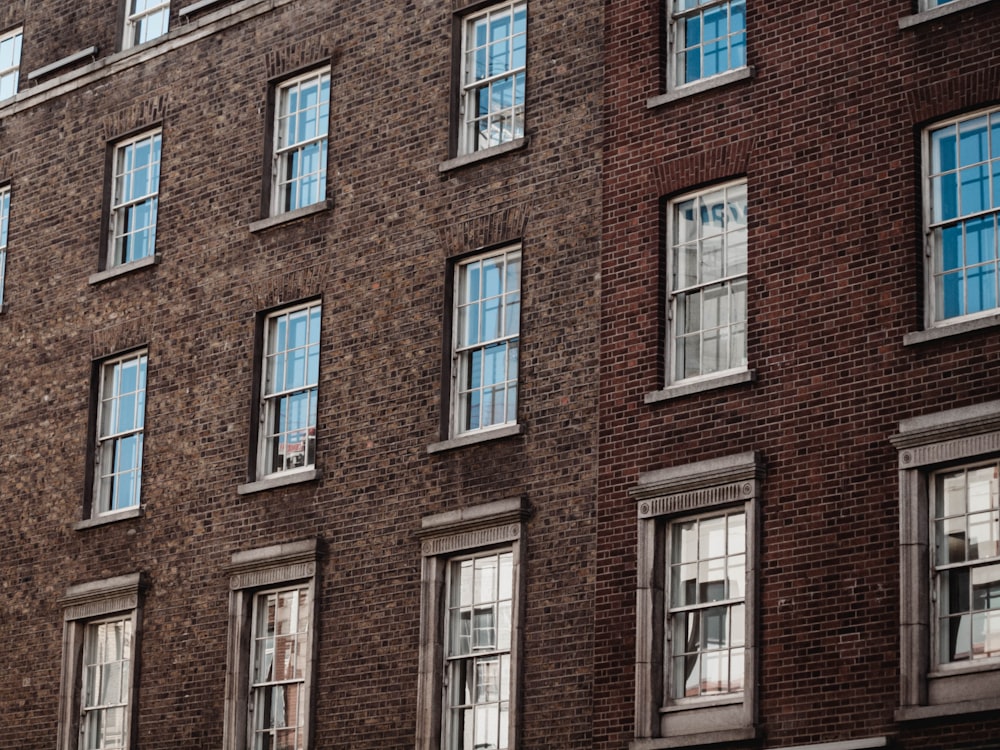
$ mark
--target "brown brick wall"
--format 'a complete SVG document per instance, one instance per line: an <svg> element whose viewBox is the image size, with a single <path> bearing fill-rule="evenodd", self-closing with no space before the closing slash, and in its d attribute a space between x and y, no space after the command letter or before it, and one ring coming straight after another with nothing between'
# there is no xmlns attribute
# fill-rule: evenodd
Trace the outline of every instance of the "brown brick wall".
<svg viewBox="0 0 1000 750"><path fill-rule="evenodd" d="M0 116L0 161L13 186L4 314L0 321L0 633L14 668L0 687L0 712L7 721L3 747L50 748L56 733L62 622L59 600L69 585L142 570L150 581L143 612L137 742L143 749L221 746L228 606L226 565L234 552L319 536L327 549L318 579L315 747L398 748L413 744L420 595L418 530L421 516L523 494L529 498L522 732L525 747L579 748L591 742L597 384L602 6L594 0L568 2L529 5L527 148L440 175L437 165L448 157L451 10L440 3L291 3L43 102L25 96ZM446 264L457 227L523 211L523 293L519 417L524 435L432 455L425 448L438 439ZM242 496L235 489L246 477L256 312L279 301L318 293L323 301L317 464L321 481ZM268 81L302 47L333 60L328 191L333 209L252 235L246 225L259 218ZM138 342L149 350L142 517L78 531L71 526L82 517L92 358ZM91 286L87 278L98 270L108 140L145 125L161 125L163 136L156 265ZM89 44L100 44L102 61L114 51L116 3L41 1L0 8L0 24L24 22L23 90L30 71Z"/></svg>
<svg viewBox="0 0 1000 750"><path fill-rule="evenodd" d="M899 549L897 453L888 440L902 418L995 399L1000 378L992 365L1000 355L996 330L904 347L903 335L922 328L920 126L929 119L1000 101L996 83L1000 62L991 40L1000 32L1000 7L986 4L913 29L900 30L897 19L914 11L909 2L825 3L747 2L747 53L754 77L648 110L646 100L661 93L660 3L643 0L609 4L606 19L606 54L602 318L594 748L624 748L633 735L636 509L626 493L641 473L752 449L761 450L769 470L763 485L760 587L760 723L763 748L888 735L901 748L994 747L1000 728L997 718L970 717L899 725L892 716L899 699ZM757 381L645 405L642 395L663 387L664 286L662 200L664 196L738 174L747 178L749 222L749 363Z"/></svg>

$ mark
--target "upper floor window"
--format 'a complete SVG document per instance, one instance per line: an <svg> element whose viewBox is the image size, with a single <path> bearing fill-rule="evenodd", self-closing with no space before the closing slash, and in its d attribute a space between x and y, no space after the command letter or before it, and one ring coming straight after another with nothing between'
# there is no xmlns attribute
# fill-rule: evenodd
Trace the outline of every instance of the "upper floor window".
<svg viewBox="0 0 1000 750"><path fill-rule="evenodd" d="M714 187L670 201L668 218L670 242L668 260L670 287L668 310L671 343L668 354L668 383L746 369L747 364L746 335L747 301L747 242L746 183L740 182Z"/></svg>
<svg viewBox="0 0 1000 750"><path fill-rule="evenodd" d="M995 312L998 307L998 285L997 218L1000 213L1000 181L995 180L1000 171L1000 108L961 117L928 129L926 139L925 179L926 201L925 229L929 262L927 306L929 326Z"/></svg>
<svg viewBox="0 0 1000 750"><path fill-rule="evenodd" d="M9 220L10 198L10 186L0 187L0 309L1 311L4 299L4 286L5 276L6 254Z"/></svg>
<svg viewBox="0 0 1000 750"><path fill-rule="evenodd" d="M668 88L679 87L746 66L746 23L745 0L667 0L670 9L669 14L668 43L669 55Z"/></svg>
<svg viewBox="0 0 1000 750"><path fill-rule="evenodd" d="M13 97L17 93L22 40L22 29L19 28L0 35L0 101Z"/></svg>
<svg viewBox="0 0 1000 750"><path fill-rule="evenodd" d="M453 344L453 434L459 435L517 423L521 256L520 247L515 247L470 258L458 264L456 274Z"/></svg>
<svg viewBox="0 0 1000 750"><path fill-rule="evenodd" d="M118 144L114 153L113 192L111 214L111 233L108 268L126 264L154 254L160 166L161 134L157 132L147 133Z"/></svg>
<svg viewBox="0 0 1000 750"><path fill-rule="evenodd" d="M271 216L277 215L322 202L326 199L327 153L329 128L330 88L330 69L312 72L281 84L276 94L271 196Z"/></svg>
<svg viewBox="0 0 1000 750"><path fill-rule="evenodd" d="M169 21L169 0L126 0L126 7L122 43L122 48L127 49L144 43L167 33Z"/></svg>
<svg viewBox="0 0 1000 750"><path fill-rule="evenodd" d="M277 473L313 467L315 460L321 304L317 301L280 310L266 317L264 337L257 472L258 478Z"/></svg>
<svg viewBox="0 0 1000 750"><path fill-rule="evenodd" d="M524 136L524 118L526 62L527 7L525 2L505 2L470 16L463 21L462 38L461 83L459 154L468 154L519 139Z"/></svg>
<svg viewBox="0 0 1000 750"><path fill-rule="evenodd" d="M147 355L144 350L104 361L100 367L99 397L97 418L98 428L97 439L94 516L140 505L141 467L142 463Z"/></svg>

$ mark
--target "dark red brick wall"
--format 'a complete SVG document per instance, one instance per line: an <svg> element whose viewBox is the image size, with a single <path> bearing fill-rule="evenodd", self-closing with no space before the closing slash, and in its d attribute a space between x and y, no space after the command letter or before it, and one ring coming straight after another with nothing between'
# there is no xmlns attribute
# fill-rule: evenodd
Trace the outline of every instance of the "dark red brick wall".
<svg viewBox="0 0 1000 750"><path fill-rule="evenodd" d="M748 62L755 70L753 78L648 110L645 100L662 93L659 40L660 2L635 0L607 5L601 373L594 748L623 748L633 735L636 504L625 494L643 472L755 449L766 459L760 546L760 710L763 746L774 747L886 735L906 748L995 747L1000 719L978 717L901 725L893 720L899 692L898 458L888 439L904 418L996 399L1000 337L995 329L906 347L902 336L922 327L920 126L931 119L1000 101L1000 56L991 41L1000 33L1000 8L991 3L903 31L897 21L915 9L905 0L847 3L747 2ZM669 193L739 174L747 178L749 222L749 363L758 381L647 405L642 395L663 387L663 278L661 198Z"/></svg>
<svg viewBox="0 0 1000 750"><path fill-rule="evenodd" d="M419 0L351 5L298 1L43 102L26 96L0 113L0 177L13 185L4 313L0 316L0 632L11 668L0 686L5 748L50 748L55 741L62 631L61 597L69 585L142 570L150 580L143 614L137 741L145 749L221 746L228 605L227 564L233 552L318 536L326 543L318 590L315 747L383 748L412 747L415 727L421 516L524 494L535 512L528 523L522 692L524 747L577 748L591 744L599 290L602 3L586 0L529 5L527 148L440 175L437 165L448 158L451 6ZM456 228L506 213L523 215L523 293L519 419L524 435L429 456L425 448L438 439L446 266ZM317 458L320 482L238 497L236 487L247 478L255 313L276 303L319 294L324 300ZM252 235L247 224L259 218L267 93L275 59L303 49L333 58L328 192L332 210ZM142 518L81 530L71 528L82 516L92 358L142 343L149 352ZM107 140L143 124L163 126L157 266L93 285L87 279L99 266ZM25 24L22 88L28 71L94 43L104 61L114 52L116 3L39 1L0 6L0 25Z"/></svg>

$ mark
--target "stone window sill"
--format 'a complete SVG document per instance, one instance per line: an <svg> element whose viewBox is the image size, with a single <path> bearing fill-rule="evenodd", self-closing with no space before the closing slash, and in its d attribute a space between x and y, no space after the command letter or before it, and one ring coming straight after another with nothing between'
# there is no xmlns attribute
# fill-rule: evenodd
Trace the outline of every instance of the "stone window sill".
<svg viewBox="0 0 1000 750"><path fill-rule="evenodd" d="M251 233L255 233L288 223L319 213L329 210L334 206L331 198L327 200L297 209L266 218L250 223L248 228Z"/></svg>
<svg viewBox="0 0 1000 750"><path fill-rule="evenodd" d="M482 161L524 148L529 144L529 137L522 137L506 143L476 152L462 155L439 164L438 171L443 173L474 163Z"/></svg>
<svg viewBox="0 0 1000 750"><path fill-rule="evenodd" d="M905 29L936 20L972 7L985 4L993 0L954 0L948 4L929 9L900 18L898 23L900 29Z"/></svg>
<svg viewBox="0 0 1000 750"><path fill-rule="evenodd" d="M756 72L752 65L741 68L729 71L673 89L664 94L648 99L646 103L647 108L652 109L668 103L692 96L737 82L751 79Z"/></svg>
<svg viewBox="0 0 1000 750"><path fill-rule="evenodd" d="M694 699L687 699L695 701L688 703L678 703L664 706L660 708L660 713L672 713L690 711L696 713L715 706L720 706L736 705L744 703L745 699L742 693L718 697L705 697Z"/></svg>
<svg viewBox="0 0 1000 750"><path fill-rule="evenodd" d="M1000 697L990 697L974 700L925 706L910 706L898 708L895 712L894 717L897 721L916 721L931 718L986 712L995 712L1000 710Z"/></svg>
<svg viewBox="0 0 1000 750"><path fill-rule="evenodd" d="M726 743L735 743L753 740L758 736L755 728L751 727L678 735L660 738L635 740L629 744L629 750L664 750L670 748L688 747L707 744Z"/></svg>
<svg viewBox="0 0 1000 750"><path fill-rule="evenodd" d="M932 341L976 331L988 329L1000 326L1000 313L988 316L913 332L904 335L903 342L906 346Z"/></svg>
<svg viewBox="0 0 1000 750"><path fill-rule="evenodd" d="M670 386L664 389L644 394L644 403L651 404L674 399L693 394L745 383L752 383L756 381L756 374L754 370L747 370L689 383L682 383Z"/></svg>
<svg viewBox="0 0 1000 750"><path fill-rule="evenodd" d="M465 435L434 443L427 447L427 453L432 454L442 452L465 446L477 444L523 434L523 425L515 424L488 430L469 435Z"/></svg>
<svg viewBox="0 0 1000 750"><path fill-rule="evenodd" d="M314 468L304 470L291 471L244 484L238 485L237 490L237 495L246 495L292 485L314 481L322 478L322 472Z"/></svg>
<svg viewBox="0 0 1000 750"><path fill-rule="evenodd" d="M96 46L91 46L60 59L54 62L29 72L27 76L28 81L30 82L72 65L78 62L89 58L91 61L95 60L100 48Z"/></svg>
<svg viewBox="0 0 1000 750"><path fill-rule="evenodd" d="M135 261L120 265L115 266L109 269L92 274L88 279L88 284L95 285L114 278L129 274L133 272L159 264L161 261L161 254L157 253Z"/></svg>
<svg viewBox="0 0 1000 750"><path fill-rule="evenodd" d="M866 750L874 748L881 748L888 747L888 738L884 737L873 737L855 740L848 740L818 743L805 745L800 745L784 748L784 750Z"/></svg>
<svg viewBox="0 0 1000 750"><path fill-rule="evenodd" d="M114 512L102 514L92 518L82 520L73 524L74 530L80 530L140 517L144 514L142 508L143 507L139 506Z"/></svg>

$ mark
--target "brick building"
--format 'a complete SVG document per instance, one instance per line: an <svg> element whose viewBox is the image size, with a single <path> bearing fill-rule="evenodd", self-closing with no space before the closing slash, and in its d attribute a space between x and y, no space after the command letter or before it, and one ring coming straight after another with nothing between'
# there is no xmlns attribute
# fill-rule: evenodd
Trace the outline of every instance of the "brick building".
<svg viewBox="0 0 1000 750"><path fill-rule="evenodd" d="M838 750L1000 748L1000 380L991 366L1000 354L1000 229L1000 7L995 0L878 0L840 4L743 0L375 1L358 6L303 0L27 0L0 6L0 636L15 668L0 685L5 748L339 748L651 750L670 747Z"/></svg>
<svg viewBox="0 0 1000 750"><path fill-rule="evenodd" d="M0 688L1 747L352 747L587 746L591 732L601 147L600 2L370 2L362 5L298 0L31 0L0 3L0 193L5 267L0 325L0 634L15 666Z"/></svg>
<svg viewBox="0 0 1000 750"><path fill-rule="evenodd" d="M844 3L692 0L667 4L629 1L606 6L599 486L595 634L595 747L643 749L684 746L788 748L1000 748L1000 594L997 460L1000 450L996 222L1000 136L1000 5L973 0L885 0Z"/></svg>

